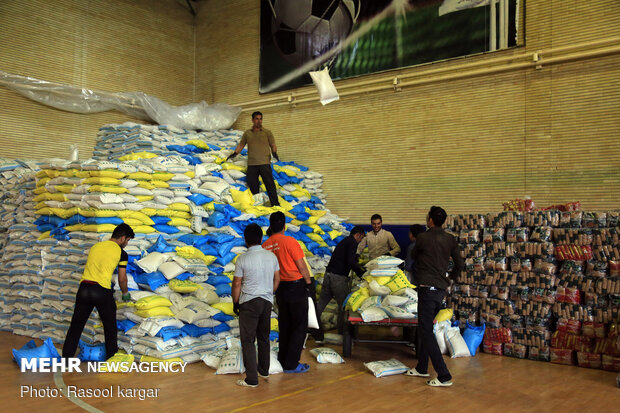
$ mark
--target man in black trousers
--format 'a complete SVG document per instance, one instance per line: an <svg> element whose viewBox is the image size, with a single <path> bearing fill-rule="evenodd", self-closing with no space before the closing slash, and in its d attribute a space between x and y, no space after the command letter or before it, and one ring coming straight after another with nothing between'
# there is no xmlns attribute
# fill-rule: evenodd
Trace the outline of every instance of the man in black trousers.
<svg viewBox="0 0 620 413"><path fill-rule="evenodd" d="M447 289L450 285L450 279L455 280L458 274L462 271L464 264L459 251L456 238L445 232L442 227L447 217L445 210L440 207L432 206L427 217L427 225L429 230L418 235L412 254L416 267L416 279L419 284L418 289L418 326L420 337L417 366L409 370L405 375L420 377L429 377L428 368L429 356L438 377L426 382L429 386L452 386L452 377L446 365L433 332L433 321L439 311ZM454 262L454 268L451 274L447 273L450 257Z"/></svg>

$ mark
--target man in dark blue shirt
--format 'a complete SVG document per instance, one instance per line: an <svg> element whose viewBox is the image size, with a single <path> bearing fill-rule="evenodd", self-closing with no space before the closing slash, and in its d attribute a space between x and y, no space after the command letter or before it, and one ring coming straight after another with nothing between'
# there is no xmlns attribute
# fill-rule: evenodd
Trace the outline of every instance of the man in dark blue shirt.
<svg viewBox="0 0 620 413"><path fill-rule="evenodd" d="M317 311L319 319L325 308L332 298L335 298L338 305L338 318L337 325L339 334L343 333L344 318L343 303L350 290L349 273L352 269L360 278L366 271L359 265L356 254L358 245L365 236L365 230L360 226L355 226L351 231L349 236L338 243L332 255L325 272L322 288ZM316 340L318 344L322 340Z"/></svg>

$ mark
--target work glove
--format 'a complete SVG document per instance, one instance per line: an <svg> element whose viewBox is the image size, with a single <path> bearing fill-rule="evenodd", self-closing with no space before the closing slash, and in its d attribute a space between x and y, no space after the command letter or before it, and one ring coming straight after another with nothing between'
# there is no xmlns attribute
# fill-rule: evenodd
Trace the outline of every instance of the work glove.
<svg viewBox="0 0 620 413"><path fill-rule="evenodd" d="M124 294L122 294L122 300L123 302L127 302L131 301L131 296L129 292L128 292Z"/></svg>
<svg viewBox="0 0 620 413"><path fill-rule="evenodd" d="M280 162L280 159L277 153L278 152L272 152L272 156L279 162Z"/></svg>
<svg viewBox="0 0 620 413"><path fill-rule="evenodd" d="M228 161L234 158L239 154L235 152L231 153L226 159L226 161Z"/></svg>
<svg viewBox="0 0 620 413"><path fill-rule="evenodd" d="M233 305L233 312L238 316L239 316L240 310L240 304L238 302L234 302Z"/></svg>
<svg viewBox="0 0 620 413"><path fill-rule="evenodd" d="M311 289L311 284L306 284L305 287L306 295L307 297L311 297L312 296Z"/></svg>

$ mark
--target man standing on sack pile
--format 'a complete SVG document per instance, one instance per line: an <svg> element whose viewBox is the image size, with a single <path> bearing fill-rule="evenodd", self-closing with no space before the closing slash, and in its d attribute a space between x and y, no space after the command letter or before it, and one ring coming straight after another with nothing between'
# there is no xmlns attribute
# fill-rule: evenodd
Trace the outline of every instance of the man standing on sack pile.
<svg viewBox="0 0 620 413"><path fill-rule="evenodd" d="M255 111L252 115L253 128L245 131L240 142L232 154L228 156L227 161L235 157L242 151L246 144L248 145L247 176L247 183L252 194L260 193L259 174L265 186L272 207L279 206L278 197L271 166L271 155L280 162L274 137L271 131L262 127L262 120L263 116L261 112Z"/></svg>
<svg viewBox="0 0 620 413"><path fill-rule="evenodd" d="M285 215L281 212L276 212L270 215L270 226L268 231L269 239L262 244L263 248L274 253L277 257L280 269L280 281L276 294L276 300L278 307L279 341L279 348L278 359L282 365L285 373L303 373L309 370L309 364L299 363L305 339L308 321L308 299L310 292L311 278L304 257L304 252L296 239L290 236L284 235L285 227Z"/></svg>
<svg viewBox="0 0 620 413"><path fill-rule="evenodd" d="M344 321L344 312L343 307L344 301L350 290L350 285L349 274L352 269L359 278L366 272L359 264L356 255L357 246L365 238L365 230L360 226L355 226L347 237L338 243L333 252L326 269L317 311L319 320L325 308L333 297L337 301L338 311L337 326L339 334L343 335ZM316 340L317 344L322 344L322 339Z"/></svg>
<svg viewBox="0 0 620 413"><path fill-rule="evenodd" d="M382 228L382 217L378 214L374 214L371 218L372 231L368 233L366 237L360 242L357 248L357 255L361 254L366 246L368 246L369 256L371 260L383 255L397 256L401 250L392 233L383 229Z"/></svg>
<svg viewBox="0 0 620 413"><path fill-rule="evenodd" d="M128 302L131 298L128 292L126 270L128 255L123 249L135 235L130 226L123 223L115 228L109 240L100 242L91 247L76 297L74 312L65 340L62 353L63 358L73 357L77 349L79 339L92 310L96 307L103 325L107 360L118 351L117 338L116 305L111 286L114 271L118 266L118 280L122 293L122 300Z"/></svg>
<svg viewBox="0 0 620 413"><path fill-rule="evenodd" d="M433 332L433 321L440 309L451 280L455 280L465 266L459 251L456 238L444 231L442 227L447 217L445 210L437 206L432 206L427 216L427 226L429 230L418 235L412 253L416 270L416 279L419 284L418 289L418 330L420 335L417 366L406 372L407 376L429 377L428 368L429 356L438 377L426 382L429 386L452 386L452 377L446 365ZM447 273L450 257L454 262L454 268L451 274Z"/></svg>

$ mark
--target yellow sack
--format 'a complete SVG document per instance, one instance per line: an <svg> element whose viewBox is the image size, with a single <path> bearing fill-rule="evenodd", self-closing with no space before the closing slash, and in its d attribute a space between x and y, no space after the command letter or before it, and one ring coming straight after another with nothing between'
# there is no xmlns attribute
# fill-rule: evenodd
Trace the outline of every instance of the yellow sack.
<svg viewBox="0 0 620 413"><path fill-rule="evenodd" d="M150 356L145 355L141 355L140 362L145 362L150 363L154 362L159 363L183 363L183 359L178 357L167 359L162 359Z"/></svg>
<svg viewBox="0 0 620 413"><path fill-rule="evenodd" d="M50 234L51 231L46 231L44 232L39 236L37 240L42 240L48 238L49 238Z"/></svg>
<svg viewBox="0 0 620 413"><path fill-rule="evenodd" d="M107 169L109 170L89 171L81 171L83 172L87 172L87 175L94 177L104 177L115 178L119 179L125 177L126 173L117 170L113 170Z"/></svg>
<svg viewBox="0 0 620 413"><path fill-rule="evenodd" d="M270 330L273 331L278 331L279 333L279 326L277 318L271 318L270 323Z"/></svg>
<svg viewBox="0 0 620 413"><path fill-rule="evenodd" d="M216 260L216 256L207 256L195 247L191 246L186 246L182 247L176 247L176 254L184 258L198 258L202 260L206 265L210 265Z"/></svg>
<svg viewBox="0 0 620 413"><path fill-rule="evenodd" d="M122 211L114 210L99 209L91 208L78 208L79 214L88 217L113 217L120 216L118 213Z"/></svg>
<svg viewBox="0 0 620 413"><path fill-rule="evenodd" d="M307 226L312 226L316 225L320 217L316 216L310 216L305 222Z"/></svg>
<svg viewBox="0 0 620 413"><path fill-rule="evenodd" d="M179 280L175 278L169 281L169 285L170 289L176 292L181 293L190 293L195 291L199 289L203 289L203 287L194 282L187 280Z"/></svg>
<svg viewBox="0 0 620 413"><path fill-rule="evenodd" d="M72 193L72 191L76 186L77 185L63 184L61 185L55 185L54 188L58 193Z"/></svg>
<svg viewBox="0 0 620 413"><path fill-rule="evenodd" d="M146 189L151 190L155 188L155 186L150 182L152 181L141 180L136 182L138 182L138 185L136 186Z"/></svg>
<svg viewBox="0 0 620 413"><path fill-rule="evenodd" d="M303 257L303 259L306 265L311 278L315 277L314 276L312 269L306 258L307 257Z"/></svg>
<svg viewBox="0 0 620 413"><path fill-rule="evenodd" d="M44 177L37 179L36 184L37 187L44 187L45 184L51 180L51 178L46 176L47 177Z"/></svg>
<svg viewBox="0 0 620 413"><path fill-rule="evenodd" d="M252 195L251 191L249 189L244 191L237 190L231 187L230 192L234 202L242 204L242 205L253 206L254 201Z"/></svg>
<svg viewBox="0 0 620 413"><path fill-rule="evenodd" d="M186 227L191 228L191 224L189 220L182 218L176 217L172 217L168 223L167 225L172 226L179 227L177 226L182 226Z"/></svg>
<svg viewBox="0 0 620 413"><path fill-rule="evenodd" d="M144 180L149 180L153 179L153 176L150 174L143 172L135 172L128 174L127 178L134 180L139 180L137 181Z"/></svg>
<svg viewBox="0 0 620 413"><path fill-rule="evenodd" d="M160 180L155 180L155 179L151 181L151 185L155 188L169 188L170 186L167 182Z"/></svg>
<svg viewBox="0 0 620 413"><path fill-rule="evenodd" d="M66 196L64 194L60 193L52 193L46 192L36 196L33 200L36 204L36 202L46 201L50 200L51 201L65 202L68 200Z"/></svg>
<svg viewBox="0 0 620 413"><path fill-rule="evenodd" d="M74 224L76 225L71 225L63 227L66 228L64 229L70 232L81 231L82 229L85 225L83 224Z"/></svg>
<svg viewBox="0 0 620 413"><path fill-rule="evenodd" d="M224 313L229 315L234 316L235 314L233 310L233 303L231 302L221 302L213 304L210 306L212 307L219 310Z"/></svg>
<svg viewBox="0 0 620 413"><path fill-rule="evenodd" d="M153 180L166 181L168 181L174 177L174 174L166 172L156 171L157 172L153 172L152 177Z"/></svg>
<svg viewBox="0 0 620 413"><path fill-rule="evenodd" d="M157 157L157 155L153 153L147 152L141 151L143 152L137 152L125 155L119 158L119 160L124 161L134 160L145 159L149 159Z"/></svg>
<svg viewBox="0 0 620 413"><path fill-rule="evenodd" d="M50 208L51 214L52 214L64 219L68 219L74 215L78 214L78 208L74 207L68 209L56 208Z"/></svg>
<svg viewBox="0 0 620 413"><path fill-rule="evenodd" d="M203 141L198 139L194 139L186 141L186 145L192 145L202 149L209 150L211 150L210 149L206 142Z"/></svg>
<svg viewBox="0 0 620 413"><path fill-rule="evenodd" d="M445 308L447 309L443 309L438 312L435 318L435 321L439 322L448 320L452 320L451 319L453 315L453 309L451 309Z"/></svg>
<svg viewBox="0 0 620 413"><path fill-rule="evenodd" d="M170 209L175 211L190 212L190 208L189 205L182 203L176 202L178 203L173 203L168 205L167 209Z"/></svg>
<svg viewBox="0 0 620 413"><path fill-rule="evenodd" d="M135 219L139 220L145 225L153 225L155 224L153 220L147 215L144 213L140 211L127 210L118 215L121 217L126 217Z"/></svg>
<svg viewBox="0 0 620 413"><path fill-rule="evenodd" d="M156 214L158 210L157 210L153 208L143 208L138 212L140 212L150 217Z"/></svg>
<svg viewBox="0 0 620 413"><path fill-rule="evenodd" d="M135 195L135 198L136 196L138 202L143 202L152 200L155 197L152 195Z"/></svg>
<svg viewBox="0 0 620 413"><path fill-rule="evenodd" d="M112 224L94 224L92 225L83 225L81 231L87 232L106 233L112 233L116 227L116 225Z"/></svg>
<svg viewBox="0 0 620 413"><path fill-rule="evenodd" d="M369 283L374 280L375 281L380 285L384 285L388 283L391 279L393 277L387 276L376 277L369 275L364 278Z"/></svg>
<svg viewBox="0 0 620 413"><path fill-rule="evenodd" d="M356 312L365 300L370 297L370 294L368 288L360 288L360 289L351 294L345 306L352 311Z"/></svg>
<svg viewBox="0 0 620 413"><path fill-rule="evenodd" d="M328 234L332 240L336 239L337 238L343 234L341 232L336 230L331 230L333 231L328 232Z"/></svg>
<svg viewBox="0 0 620 413"><path fill-rule="evenodd" d="M313 232L318 234L321 235L325 233L318 225L314 224L315 225L310 226L313 230Z"/></svg>
<svg viewBox="0 0 620 413"><path fill-rule="evenodd" d="M139 310L145 310L157 307L168 307L172 306L172 302L165 297L157 295L150 296L144 297L136 301L136 308Z"/></svg>
<svg viewBox="0 0 620 413"><path fill-rule="evenodd" d="M127 217L123 217L122 219L124 223L132 227L143 225L143 224L140 220L133 218Z"/></svg>
<svg viewBox="0 0 620 413"><path fill-rule="evenodd" d="M143 234L149 233L153 233L157 231L153 228L153 227L145 225L138 225L138 226L131 227L135 233L145 233Z"/></svg>
<svg viewBox="0 0 620 413"><path fill-rule="evenodd" d="M99 369L99 372L122 372L126 371L128 372L134 360L134 356L120 351L113 356L109 359L103 363Z"/></svg>
<svg viewBox="0 0 620 413"><path fill-rule="evenodd" d="M308 208L306 208L306 213L307 211L310 215L320 217L324 216L327 212L326 210L312 210Z"/></svg>
<svg viewBox="0 0 620 413"><path fill-rule="evenodd" d="M155 307L149 309L136 311L135 314L139 316L144 318L160 316L165 316L174 317L174 313L171 311L169 307Z"/></svg>
<svg viewBox="0 0 620 413"><path fill-rule="evenodd" d="M185 175L193 179L195 176L195 172L190 170L190 171L185 172L184 175Z"/></svg>
<svg viewBox="0 0 620 413"><path fill-rule="evenodd" d="M221 165L223 170L238 170L244 172L246 171L246 168L243 167L230 162L225 162Z"/></svg>
<svg viewBox="0 0 620 413"><path fill-rule="evenodd" d="M110 177L91 177L86 179L81 183L86 184L111 185L120 185L120 180L116 178Z"/></svg>
<svg viewBox="0 0 620 413"><path fill-rule="evenodd" d="M97 185L93 185L88 188L88 192L92 192L90 193L96 192L113 193L118 194L123 193L127 193L130 191L126 188L118 186Z"/></svg>
<svg viewBox="0 0 620 413"><path fill-rule="evenodd" d="M314 233L309 233L307 234L306 234L310 239L318 243L323 243L324 241L322 237L318 234Z"/></svg>
<svg viewBox="0 0 620 413"><path fill-rule="evenodd" d="M40 195L40 194L48 192L44 185L39 187L38 187L32 192L36 195Z"/></svg>
<svg viewBox="0 0 620 413"><path fill-rule="evenodd" d="M190 219L192 215L188 212L179 211L171 209L164 209L162 210L156 210L155 214L154 215L158 216L171 217L169 218L176 217L187 219Z"/></svg>
<svg viewBox="0 0 620 413"><path fill-rule="evenodd" d="M413 288L415 287L411 284L402 270L400 270L393 276L392 276L391 280L384 285L390 288L391 292L397 291L403 288Z"/></svg>

